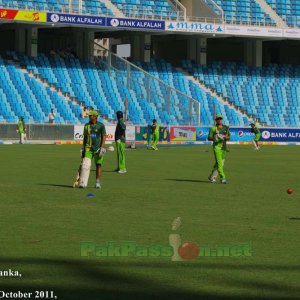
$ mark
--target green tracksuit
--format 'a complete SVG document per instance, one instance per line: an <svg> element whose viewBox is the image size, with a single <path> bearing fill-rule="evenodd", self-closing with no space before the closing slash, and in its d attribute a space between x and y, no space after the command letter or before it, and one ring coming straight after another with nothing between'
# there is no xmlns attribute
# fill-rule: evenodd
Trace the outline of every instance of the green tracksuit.
<svg viewBox="0 0 300 300"><path fill-rule="evenodd" d="M18 128L19 134L24 134L25 133L25 129L24 122L23 120L19 120L18 123Z"/></svg>
<svg viewBox="0 0 300 300"><path fill-rule="evenodd" d="M118 165L117 169L120 170L126 170L125 155L125 141L126 126L123 120L124 119L119 119L116 127L115 134L115 138L117 153L117 161Z"/></svg>
<svg viewBox="0 0 300 300"><path fill-rule="evenodd" d="M257 142L260 140L261 134L259 128L256 126L251 128L251 132L255 134L254 141L258 141Z"/></svg>
<svg viewBox="0 0 300 300"><path fill-rule="evenodd" d="M90 123L85 124L84 129L84 140L83 138L84 153L85 157L89 158L90 159L94 158L95 164L100 165L102 165L104 160L103 156L97 156L96 151L101 147L102 137L102 136L106 134L106 130L104 124L100 122L98 122L94 124Z"/></svg>
<svg viewBox="0 0 300 300"><path fill-rule="evenodd" d="M211 177L216 177L217 171L219 175L221 180L225 179L224 166L225 159L226 153L226 141L225 141L221 139L215 140L216 135L218 134L226 136L230 136L229 127L225 125L222 125L221 129L217 126L213 126L210 130L209 134L209 138L214 140L213 144L213 148L215 159L215 164L212 172Z"/></svg>
<svg viewBox="0 0 300 300"><path fill-rule="evenodd" d="M151 128L152 128L153 141L152 146L153 149L157 149L157 145L159 141L160 131L160 126L157 124L152 124Z"/></svg>

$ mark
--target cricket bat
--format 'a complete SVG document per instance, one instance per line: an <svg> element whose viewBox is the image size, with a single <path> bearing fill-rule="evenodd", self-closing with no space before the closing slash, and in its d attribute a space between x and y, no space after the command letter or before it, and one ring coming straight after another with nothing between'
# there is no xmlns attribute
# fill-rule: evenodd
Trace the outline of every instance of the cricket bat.
<svg viewBox="0 0 300 300"><path fill-rule="evenodd" d="M75 188L79 186L80 176L82 164L83 159L82 159L78 169L75 178L74 176L73 184L73 188Z"/></svg>

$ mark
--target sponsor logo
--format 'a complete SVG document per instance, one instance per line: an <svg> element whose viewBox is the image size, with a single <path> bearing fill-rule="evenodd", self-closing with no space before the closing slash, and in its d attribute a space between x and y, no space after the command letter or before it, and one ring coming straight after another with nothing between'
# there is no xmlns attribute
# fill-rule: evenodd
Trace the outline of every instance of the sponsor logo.
<svg viewBox="0 0 300 300"><path fill-rule="evenodd" d="M111 19L110 23L112 25L110 26L117 27L118 27L120 23L118 19Z"/></svg>
<svg viewBox="0 0 300 300"><path fill-rule="evenodd" d="M263 131L262 134L263 139L269 139L271 135L269 131Z"/></svg>
<svg viewBox="0 0 300 300"><path fill-rule="evenodd" d="M59 16L56 14L52 14L50 18L52 22L57 23L59 20Z"/></svg>

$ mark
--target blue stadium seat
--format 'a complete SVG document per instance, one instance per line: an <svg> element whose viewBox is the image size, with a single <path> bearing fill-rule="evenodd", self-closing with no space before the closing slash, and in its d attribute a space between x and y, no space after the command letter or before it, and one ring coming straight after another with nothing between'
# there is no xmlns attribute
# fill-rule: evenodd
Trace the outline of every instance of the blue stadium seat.
<svg viewBox="0 0 300 300"><path fill-rule="evenodd" d="M243 64L214 62L206 66L196 65L189 61L184 61L183 66L191 72L193 72L194 76L205 82L205 84L214 88L225 97L227 97L243 110L256 117L262 122L272 126L285 127L300 127L300 121L299 116L300 112L300 100L297 98L300 90L300 82L299 78L300 72L300 66L284 65L269 65L262 68L252 68Z"/></svg>

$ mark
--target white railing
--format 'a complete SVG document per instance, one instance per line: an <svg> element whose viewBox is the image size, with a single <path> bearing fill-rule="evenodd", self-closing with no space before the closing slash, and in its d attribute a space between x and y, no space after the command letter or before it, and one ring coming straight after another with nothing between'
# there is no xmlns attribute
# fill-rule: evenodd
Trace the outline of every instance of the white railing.
<svg viewBox="0 0 300 300"><path fill-rule="evenodd" d="M182 13L180 15L184 17L185 20L186 18L186 10L185 6L181 4L178 0L169 0L170 3L174 6L175 10L179 11L180 12Z"/></svg>
<svg viewBox="0 0 300 300"><path fill-rule="evenodd" d="M142 101L144 99L151 105L155 107L158 111L167 112L169 116L175 116L180 125L192 124L195 125L200 124L200 105L199 101L169 85L164 81L153 75L152 75L141 68L118 56L107 49L96 43L93 45L98 48L98 57L94 57L94 63L104 68L112 77L129 90L134 92L138 101ZM176 117L174 111L177 112ZM101 48L103 52L99 51Z"/></svg>
<svg viewBox="0 0 300 300"><path fill-rule="evenodd" d="M201 0L209 7L218 15L223 19L224 19L224 13L223 9L219 6L212 0Z"/></svg>
<svg viewBox="0 0 300 300"><path fill-rule="evenodd" d="M149 7L142 5L135 7L137 8L132 8L132 5L122 5L120 9L126 17L131 18L144 19L148 19L169 20L176 20L185 21L185 12L180 10L166 11L153 11L153 9L149 9Z"/></svg>

